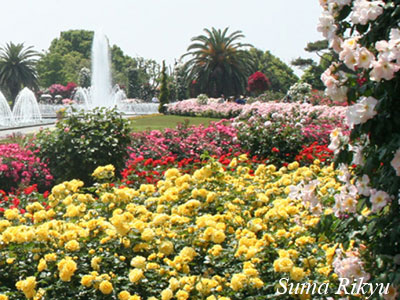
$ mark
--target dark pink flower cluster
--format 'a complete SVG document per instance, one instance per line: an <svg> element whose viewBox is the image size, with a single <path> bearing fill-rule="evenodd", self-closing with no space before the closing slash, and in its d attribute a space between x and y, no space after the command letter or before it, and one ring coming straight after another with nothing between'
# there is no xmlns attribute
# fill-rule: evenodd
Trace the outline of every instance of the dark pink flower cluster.
<svg viewBox="0 0 400 300"><path fill-rule="evenodd" d="M258 94L263 92L267 90L269 88L270 84L269 79L261 72L258 71L249 76L247 90L251 92L254 92Z"/></svg>
<svg viewBox="0 0 400 300"><path fill-rule="evenodd" d="M71 97L74 90L75 90L77 86L78 85L73 82L67 82L69 83L65 86L61 84L54 84L49 87L49 92L53 97L57 95L61 95L64 98L69 98Z"/></svg>
<svg viewBox="0 0 400 300"><path fill-rule="evenodd" d="M49 186L53 180L53 177L50 173L47 165L40 160L32 151L22 148L17 144L0 144L0 189L7 191L10 191L16 189L21 186L28 186L36 183L41 190Z"/></svg>
<svg viewBox="0 0 400 300"><path fill-rule="evenodd" d="M162 131L156 130L144 132L132 133L132 146L129 147L131 160L140 157L158 159L169 156L179 159L190 158L197 159L206 151L211 155L221 155L230 152L239 150L240 148L236 138L236 129L226 120L222 120L217 122L212 122L209 127L199 126L187 126L183 124L178 125L176 129L166 129Z"/></svg>

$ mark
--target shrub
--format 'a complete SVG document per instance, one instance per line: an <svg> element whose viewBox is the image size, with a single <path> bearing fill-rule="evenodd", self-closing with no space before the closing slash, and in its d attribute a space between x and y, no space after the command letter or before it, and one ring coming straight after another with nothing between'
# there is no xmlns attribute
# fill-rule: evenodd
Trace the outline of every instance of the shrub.
<svg viewBox="0 0 400 300"><path fill-rule="evenodd" d="M303 83L299 82L291 86L288 92L287 93L287 99L291 101L289 102L298 101L309 101L309 96L310 98L312 88L311 85L307 83Z"/></svg>
<svg viewBox="0 0 400 300"><path fill-rule="evenodd" d="M115 109L109 110L102 108L96 108L92 111L86 112L79 112L75 111L66 118L56 124L55 130L44 130L39 133L34 141L34 147L39 150L38 155L47 162L50 169L58 182L74 178L85 180L90 183L90 174L99 165L113 164L117 168L117 173L122 170L127 154L127 147L130 141L127 123Z"/></svg>
<svg viewBox="0 0 400 300"><path fill-rule="evenodd" d="M288 123L285 118L269 118L255 117L246 122L240 122L236 124L237 128L237 138L243 148L249 151L251 155L257 156L261 158L267 158L270 163L279 164L294 160L296 154L298 154L302 146L306 141L305 137L302 133L301 128L292 123Z"/></svg>
<svg viewBox="0 0 400 300"><path fill-rule="evenodd" d="M261 72L258 71L249 76L248 81L247 90L252 93L258 95L265 91L269 88L270 84L269 79Z"/></svg>
<svg viewBox="0 0 400 300"><path fill-rule="evenodd" d="M32 184L36 184L40 190L43 190L50 185L53 179L46 164L30 150L23 148L17 144L0 144L0 189L7 191L15 190L20 187L24 187Z"/></svg>
<svg viewBox="0 0 400 300"><path fill-rule="evenodd" d="M207 105L208 103L208 96L205 94L199 94L197 97L196 101L198 105Z"/></svg>

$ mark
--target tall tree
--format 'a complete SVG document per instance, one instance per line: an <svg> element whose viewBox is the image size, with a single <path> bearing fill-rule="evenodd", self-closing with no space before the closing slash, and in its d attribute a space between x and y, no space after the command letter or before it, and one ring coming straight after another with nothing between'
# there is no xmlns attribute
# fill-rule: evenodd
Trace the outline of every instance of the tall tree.
<svg viewBox="0 0 400 300"><path fill-rule="evenodd" d="M31 48L32 46L24 48L24 43L16 44L10 42L4 47L0 49L0 85L7 90L13 104L20 89L25 86L35 89L38 87L37 75L35 67L39 54Z"/></svg>
<svg viewBox="0 0 400 300"><path fill-rule="evenodd" d="M247 75L249 72L249 65L248 54L243 48L250 45L239 42L244 36L241 31L235 31L228 35L228 27L223 30L212 28L211 30L205 29L206 34L197 36L191 39L192 43L187 50L188 52L183 57L190 55L193 57L184 65L187 72L188 82L196 82L199 92L206 93L210 96L217 97L222 94L229 95L238 95L244 92L247 80Z"/></svg>
<svg viewBox="0 0 400 300"><path fill-rule="evenodd" d="M294 73L291 67L275 56L269 51L263 51L259 49L255 48L251 48L248 52L249 52L249 56L251 68L251 73L247 74L249 76L255 72L259 71L266 75L270 82L269 89L274 92L286 93L290 87L292 85L298 81L298 77Z"/></svg>
<svg viewBox="0 0 400 300"><path fill-rule="evenodd" d="M160 100L159 108L159 112L161 113L165 113L166 109L165 105L168 104L169 100L168 78L166 71L165 62L164 60L162 64L161 79L160 91L159 102Z"/></svg>
<svg viewBox="0 0 400 300"><path fill-rule="evenodd" d="M312 42L308 43L304 50L308 52L313 53L320 57L319 64L312 59L305 59L300 57L296 59L291 62L292 65L304 70L301 80L303 82L311 84L314 89L322 90L325 88L320 78L322 74L329 66L333 60L338 58L336 54L332 51L328 51L328 40L318 40L320 41Z"/></svg>

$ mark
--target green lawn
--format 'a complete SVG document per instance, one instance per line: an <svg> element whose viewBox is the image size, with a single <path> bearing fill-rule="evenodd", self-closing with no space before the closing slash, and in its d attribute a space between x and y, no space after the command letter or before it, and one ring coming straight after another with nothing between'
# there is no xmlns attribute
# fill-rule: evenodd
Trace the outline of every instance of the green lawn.
<svg viewBox="0 0 400 300"><path fill-rule="evenodd" d="M197 125L204 124L206 127L211 122L220 120L215 118L195 117L189 117L170 115L149 115L147 116L142 116L134 117L130 119L130 127L132 131L136 132L148 130L161 130L166 128L170 128L175 129L178 123L184 123L186 119L189 121L189 125ZM13 143L18 143L21 145L23 144L25 139L21 136L17 136L13 138L8 138L0 139L0 144ZM26 138L31 138L33 134L27 134Z"/></svg>
<svg viewBox="0 0 400 300"><path fill-rule="evenodd" d="M206 126L208 126L210 122L214 122L220 120L215 118L195 117L190 117L170 115L152 115L148 116L133 117L131 120L131 127L132 131L136 131L136 132L140 131L151 130L161 130L167 128L175 128L178 123L184 123L186 119L189 121L189 125L198 125L203 124Z"/></svg>

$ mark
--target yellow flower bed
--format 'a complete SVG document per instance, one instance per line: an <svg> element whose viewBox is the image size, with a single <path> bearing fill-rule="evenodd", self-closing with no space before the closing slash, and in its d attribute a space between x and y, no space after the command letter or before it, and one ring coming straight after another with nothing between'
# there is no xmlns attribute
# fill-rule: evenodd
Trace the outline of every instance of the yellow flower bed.
<svg viewBox="0 0 400 300"><path fill-rule="evenodd" d="M278 170L274 166L259 165L252 176L240 160L233 171L226 171L217 163L211 163L189 175L182 175L178 169L170 169L165 174L165 179L156 185L143 185L137 190L104 183L86 189L80 180L65 182L54 187L48 199L51 208L47 210L39 203L30 204L23 216L17 211L4 212L5 219L0 220L1 279L6 277L8 284L2 287L3 295L13 299L93 299L209 299L238 299L253 296L274 295L279 287L280 278L289 278L290 282L321 282L332 279L332 259L335 247L330 241L318 237L312 230L319 221L319 215L308 209L302 201L289 198L292 186L318 179L321 201L328 201L340 187L332 167L320 167L318 162L310 167L299 167L297 162ZM94 174L104 179L112 167L99 169ZM297 298L307 299L308 295L304 293ZM7 264L9 258L16 258Z"/></svg>

